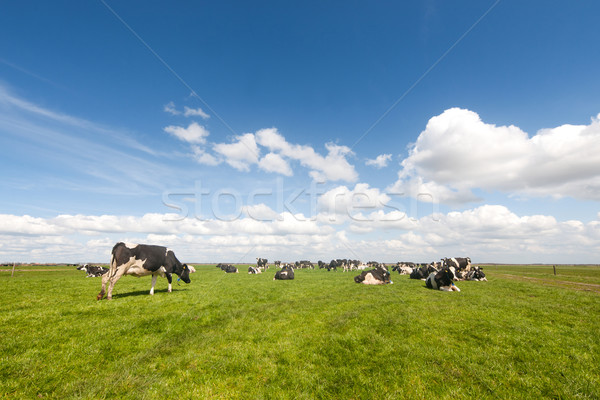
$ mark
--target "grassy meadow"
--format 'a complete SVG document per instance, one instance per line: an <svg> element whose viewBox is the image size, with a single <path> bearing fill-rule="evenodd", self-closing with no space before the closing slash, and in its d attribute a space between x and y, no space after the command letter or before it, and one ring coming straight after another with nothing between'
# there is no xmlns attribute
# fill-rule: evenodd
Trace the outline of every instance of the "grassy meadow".
<svg viewBox="0 0 600 400"><path fill-rule="evenodd" d="M213 266L199 265L190 285L174 285L173 293L166 293L166 279L159 278L154 296L148 296L151 278L124 277L116 284L112 301L95 301L101 278L87 278L73 267L50 266L19 267L12 278L10 271L0 272L0 398L17 399L51 398L70 399L408 399L459 398L537 399L541 398L586 399L600 397L600 266L558 266L556 277L551 266L485 266L489 282L457 282L462 291L450 293L425 289L424 283L393 273L391 286L367 286L354 283L356 273L328 272L324 270L297 270L295 281L273 281L274 268L260 275L248 275L242 265L239 274L226 274Z"/></svg>

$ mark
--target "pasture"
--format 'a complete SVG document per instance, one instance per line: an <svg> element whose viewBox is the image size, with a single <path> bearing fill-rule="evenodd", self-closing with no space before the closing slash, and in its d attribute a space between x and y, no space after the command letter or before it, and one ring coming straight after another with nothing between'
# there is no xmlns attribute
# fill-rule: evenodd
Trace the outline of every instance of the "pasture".
<svg viewBox="0 0 600 400"><path fill-rule="evenodd" d="M166 293L166 279L159 278L154 296L148 296L151 278L123 277L115 286L113 301L95 301L101 279L87 277L73 267L18 267L13 278L9 271L0 273L0 398L48 398L73 399L298 399L501 398L564 398L591 399L600 395L600 266L559 266L555 277L551 266L485 266L488 282L458 282L461 292L448 293L426 289L424 283L392 272L393 285L367 286L354 283L356 273L328 272L324 270L298 270L294 281L273 281L274 267L259 275L248 275L242 265L239 274L226 274L212 266L198 265L190 285L174 285L173 293Z"/></svg>

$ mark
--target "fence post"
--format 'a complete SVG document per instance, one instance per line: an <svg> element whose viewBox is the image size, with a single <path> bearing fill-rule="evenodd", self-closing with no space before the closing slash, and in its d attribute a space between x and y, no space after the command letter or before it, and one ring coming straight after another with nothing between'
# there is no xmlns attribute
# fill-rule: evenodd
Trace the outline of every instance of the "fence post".
<svg viewBox="0 0 600 400"><path fill-rule="evenodd" d="M11 279L14 275L15 267L16 263L14 262L13 261L13 266L11 275Z"/></svg>
<svg viewBox="0 0 600 400"><path fill-rule="evenodd" d="M553 264L554 274L556 277L556 266L554 265Z"/></svg>

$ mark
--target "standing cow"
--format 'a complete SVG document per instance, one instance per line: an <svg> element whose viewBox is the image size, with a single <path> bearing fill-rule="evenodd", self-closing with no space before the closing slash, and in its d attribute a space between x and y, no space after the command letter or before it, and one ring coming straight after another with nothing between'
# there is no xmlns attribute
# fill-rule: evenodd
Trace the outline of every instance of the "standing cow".
<svg viewBox="0 0 600 400"><path fill-rule="evenodd" d="M152 282L150 295L154 295L154 288L158 275L168 278L168 292L172 292L172 273L176 274L186 283L190 283L189 273L195 271L185 264L181 264L172 250L162 246L139 244L127 244L120 242L113 247L111 255L111 260L109 272L103 275L101 290L96 299L101 300L104 296L107 283L109 283L107 294L108 301L112 298L112 291L116 282L124 275L131 275L138 277L152 275Z"/></svg>

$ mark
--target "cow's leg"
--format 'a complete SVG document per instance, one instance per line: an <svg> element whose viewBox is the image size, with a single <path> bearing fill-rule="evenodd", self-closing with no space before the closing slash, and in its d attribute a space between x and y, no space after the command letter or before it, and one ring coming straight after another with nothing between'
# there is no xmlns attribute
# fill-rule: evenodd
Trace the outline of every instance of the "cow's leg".
<svg viewBox="0 0 600 400"><path fill-rule="evenodd" d="M457 291L460 292L460 290L456 285L452 285L451 288L453 291Z"/></svg>
<svg viewBox="0 0 600 400"><path fill-rule="evenodd" d="M102 279L101 290L97 296L97 300L102 300L105 294L106 285L109 278L110 273L106 273L106 274L102 276Z"/></svg>
<svg viewBox="0 0 600 400"><path fill-rule="evenodd" d="M165 275L168 281L168 293L171 293L172 291L172 274L168 273L165 274Z"/></svg>
<svg viewBox="0 0 600 400"><path fill-rule="evenodd" d="M157 279L158 275L154 274L153 273L152 278L151 289L149 294L152 295L154 294L154 289Z"/></svg>
<svg viewBox="0 0 600 400"><path fill-rule="evenodd" d="M448 286L442 286L438 289L440 290L445 291L452 291L452 289Z"/></svg>
<svg viewBox="0 0 600 400"><path fill-rule="evenodd" d="M125 269L123 265L121 268L117 268L115 273L108 279L109 283L107 293L107 300L111 300L112 298L112 293L114 286L123 274Z"/></svg>

